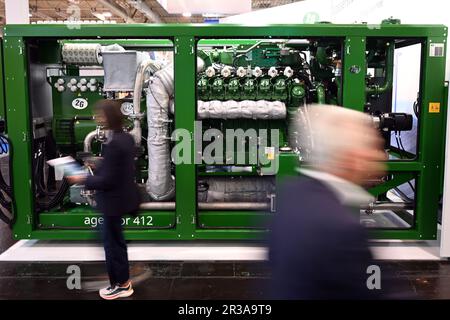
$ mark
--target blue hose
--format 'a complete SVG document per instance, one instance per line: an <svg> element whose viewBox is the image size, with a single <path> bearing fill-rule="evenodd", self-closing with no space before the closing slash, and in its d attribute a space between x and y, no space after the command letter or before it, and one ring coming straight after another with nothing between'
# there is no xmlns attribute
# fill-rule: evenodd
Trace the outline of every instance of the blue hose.
<svg viewBox="0 0 450 320"><path fill-rule="evenodd" d="M0 155L3 154L7 154L9 151L9 143L7 139L4 136L0 135Z"/></svg>

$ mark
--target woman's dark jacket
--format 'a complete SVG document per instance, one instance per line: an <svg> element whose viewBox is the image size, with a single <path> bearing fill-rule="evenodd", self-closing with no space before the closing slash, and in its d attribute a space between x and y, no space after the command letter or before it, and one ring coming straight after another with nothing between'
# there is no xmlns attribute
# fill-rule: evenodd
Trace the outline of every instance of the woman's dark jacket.
<svg viewBox="0 0 450 320"><path fill-rule="evenodd" d="M139 207L140 198L137 186L134 181L135 175L135 164L134 160L135 152L135 145L132 136L124 132L114 132L111 139L108 143L103 145L103 161L96 170L94 176L89 176L84 184L86 188L92 190L97 190L96 195L97 209L104 214L110 216L121 216L125 214L136 213Z"/></svg>

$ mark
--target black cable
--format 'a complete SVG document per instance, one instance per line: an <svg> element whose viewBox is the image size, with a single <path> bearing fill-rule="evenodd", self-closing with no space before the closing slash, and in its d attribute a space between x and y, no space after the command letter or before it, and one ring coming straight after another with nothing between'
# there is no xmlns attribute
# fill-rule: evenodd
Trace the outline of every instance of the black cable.
<svg viewBox="0 0 450 320"><path fill-rule="evenodd" d="M38 143L38 145L34 152L33 157L33 176L35 183L35 192L44 195L45 193L45 191L41 189L39 184L40 176L39 178L40 161L40 157L41 143Z"/></svg>
<svg viewBox="0 0 450 320"><path fill-rule="evenodd" d="M10 198L12 194L12 190L11 186L6 183L0 169L0 189L4 191Z"/></svg>
<svg viewBox="0 0 450 320"><path fill-rule="evenodd" d="M419 92L417 95L417 99L414 101L413 106L413 110L417 118L419 118Z"/></svg>
<svg viewBox="0 0 450 320"><path fill-rule="evenodd" d="M313 87L312 81L311 80L308 75L302 72L299 72L298 75L298 77L305 81L305 83L309 89Z"/></svg>
<svg viewBox="0 0 450 320"><path fill-rule="evenodd" d="M401 148L405 153L407 152L403 145L402 141L401 132L402 131L398 131L398 135Z"/></svg>
<svg viewBox="0 0 450 320"><path fill-rule="evenodd" d="M402 142L401 133L400 131L394 131L398 149L401 151L402 151L400 154L402 160L403 158L403 156L402 152L405 152L407 152L406 151ZM415 192L415 188L410 181L407 181L408 185L409 185L413 192Z"/></svg>
<svg viewBox="0 0 450 320"><path fill-rule="evenodd" d="M398 131L393 131L395 138L398 150L402 151L401 146L400 148L400 143L398 137ZM400 152L400 158L403 159L403 154L404 153Z"/></svg>
<svg viewBox="0 0 450 320"><path fill-rule="evenodd" d="M404 147L402 142L401 133L400 131L394 131L396 142L398 150L402 151L400 152L400 156L402 160L404 157L404 153L406 153L407 152Z"/></svg>
<svg viewBox="0 0 450 320"><path fill-rule="evenodd" d="M402 142L401 132L400 131L396 131L398 132L398 139L397 137L398 142L397 144L402 151L406 153L408 151L406 151ZM413 192L415 192L415 188L409 180L408 182L407 182L410 187L411 188Z"/></svg>
<svg viewBox="0 0 450 320"><path fill-rule="evenodd" d="M37 147L34 152L33 157L33 174L35 193L39 196L45 196L47 195L44 178L44 168L45 162L43 149L45 147L42 141L37 143Z"/></svg>
<svg viewBox="0 0 450 320"><path fill-rule="evenodd" d="M6 223L6 224L11 225L11 219L8 217L0 210L0 220L1 220Z"/></svg>
<svg viewBox="0 0 450 320"><path fill-rule="evenodd" d="M12 208L11 202L6 199L5 199L4 195L0 192L0 205L4 207L7 211L11 212Z"/></svg>
<svg viewBox="0 0 450 320"><path fill-rule="evenodd" d="M45 146L45 142L42 142L41 146L43 147L39 149L39 150L37 166L37 175L35 179L39 192L44 193L42 194L47 194L47 187L45 183L45 152L44 154Z"/></svg>
<svg viewBox="0 0 450 320"><path fill-rule="evenodd" d="M39 177L38 184L40 189L46 193L47 193L47 188L45 182L45 156L42 149L42 153L40 156L38 166L39 164L39 172L38 170ZM44 149L45 147L45 142L44 144Z"/></svg>
<svg viewBox="0 0 450 320"><path fill-rule="evenodd" d="M59 189L53 198L48 201L37 201L37 203L39 210L46 211L50 210L57 206L61 204L70 186L67 180L64 178L61 185Z"/></svg>
<svg viewBox="0 0 450 320"><path fill-rule="evenodd" d="M307 61L307 57L305 52L301 51L299 51L299 56L300 54L301 58L306 66L307 66L308 69L310 69L310 66L308 62Z"/></svg>

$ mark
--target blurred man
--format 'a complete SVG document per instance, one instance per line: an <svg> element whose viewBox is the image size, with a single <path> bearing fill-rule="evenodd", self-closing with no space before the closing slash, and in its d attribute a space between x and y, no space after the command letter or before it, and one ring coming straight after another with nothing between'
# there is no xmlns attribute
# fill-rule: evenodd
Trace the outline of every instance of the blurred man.
<svg viewBox="0 0 450 320"><path fill-rule="evenodd" d="M299 115L297 143L305 164L299 170L302 176L286 183L279 193L278 210L272 230L270 246L270 262L272 266L272 297L279 299L367 299L380 297L380 290L369 290L367 280L371 274L367 272L367 268L374 264L367 242L365 230L359 224L359 206L375 200L362 187L367 180L381 177L384 169L382 161L385 157L382 140L367 114L335 106L314 106L301 110Z"/></svg>

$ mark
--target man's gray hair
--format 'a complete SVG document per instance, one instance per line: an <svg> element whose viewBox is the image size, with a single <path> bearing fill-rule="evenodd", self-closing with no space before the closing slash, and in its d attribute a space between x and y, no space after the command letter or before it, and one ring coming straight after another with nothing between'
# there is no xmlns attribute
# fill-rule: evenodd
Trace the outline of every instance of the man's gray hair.
<svg viewBox="0 0 450 320"><path fill-rule="evenodd" d="M334 158L338 153L345 152L353 148L362 147L374 138L368 128L373 125L372 118L365 113L333 105L311 105L299 108L296 119L296 132L297 136L296 143L302 159L307 161L316 167L324 167L332 164Z"/></svg>

